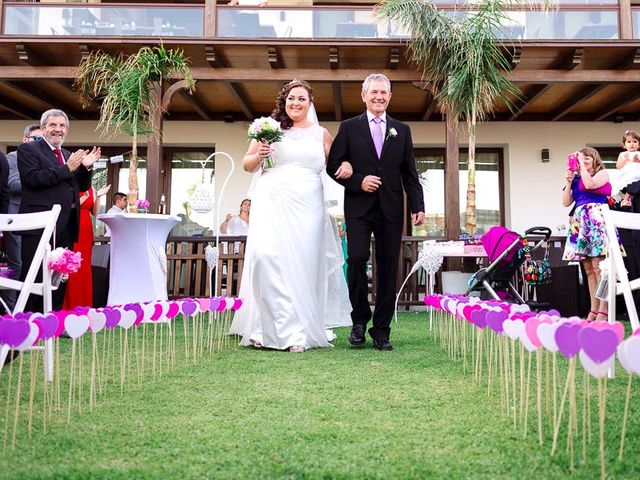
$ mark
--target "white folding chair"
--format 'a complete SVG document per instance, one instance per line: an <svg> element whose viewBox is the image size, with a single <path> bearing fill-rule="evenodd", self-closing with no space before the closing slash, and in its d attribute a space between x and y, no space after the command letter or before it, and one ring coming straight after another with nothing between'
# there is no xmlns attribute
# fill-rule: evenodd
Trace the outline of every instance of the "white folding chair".
<svg viewBox="0 0 640 480"><path fill-rule="evenodd" d="M51 250L50 241L55 229L57 219L61 210L61 206L57 204L49 211L21 214L0 214L0 232L15 231L42 230L38 246L27 271L24 281L0 277L0 289L11 289L19 292L12 314L23 312L27 301L30 294L41 295L43 299L43 312L52 311L52 297L51 272L48 263L49 254ZM44 341L44 347L34 347L39 349L44 348L44 365L45 379L49 381L53 380L53 361L52 338ZM0 371L9 352L10 348L3 344L0 348ZM36 284L36 277L41 266L42 268L42 281Z"/></svg>
<svg viewBox="0 0 640 480"><path fill-rule="evenodd" d="M640 288L640 278L629 281L618 239L616 227L633 230L640 230L640 214L615 211L611 211L607 205L601 205L606 228L609 260L608 271L608 318L610 323L616 322L616 296L622 294L624 298L631 325L634 331L640 327L637 309L633 297L632 291ZM626 252L633 256L636 252Z"/></svg>

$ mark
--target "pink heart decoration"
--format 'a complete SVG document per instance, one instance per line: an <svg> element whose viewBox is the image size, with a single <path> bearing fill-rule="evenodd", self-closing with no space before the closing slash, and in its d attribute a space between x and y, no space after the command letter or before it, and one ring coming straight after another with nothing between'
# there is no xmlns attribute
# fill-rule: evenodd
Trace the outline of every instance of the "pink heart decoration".
<svg viewBox="0 0 640 480"><path fill-rule="evenodd" d="M232 310L235 311L239 310L241 307L243 303L243 300L240 298L236 298L232 307Z"/></svg>
<svg viewBox="0 0 640 480"><path fill-rule="evenodd" d="M532 345L537 348L541 346L541 342L537 334L538 327L542 323L539 318L535 317L531 317L526 320L525 325L525 330L526 334Z"/></svg>
<svg viewBox="0 0 640 480"><path fill-rule="evenodd" d="M180 310L180 307L177 302L169 302L169 307L166 313L166 318L171 319L175 318L178 314Z"/></svg>
<svg viewBox="0 0 640 480"><path fill-rule="evenodd" d="M89 318L84 315L80 315L70 314L65 317L64 326L65 330L69 336L73 339L79 338L81 336L88 330L90 325Z"/></svg>
<svg viewBox="0 0 640 480"><path fill-rule="evenodd" d="M106 325L107 317L103 312L98 311L94 309L92 309L87 312L87 316L89 319L89 323L90 329L92 333L97 333L104 329Z"/></svg>
<svg viewBox="0 0 640 480"><path fill-rule="evenodd" d="M209 298L198 298L195 300L199 303L200 309L203 313L204 312L208 311L211 303L211 299Z"/></svg>
<svg viewBox="0 0 640 480"><path fill-rule="evenodd" d="M613 364L615 360L615 356L612 356L604 362L597 362L593 361L585 351L581 350L579 353L579 358L582 365L585 370L595 378L602 378L606 376L610 368Z"/></svg>
<svg viewBox="0 0 640 480"><path fill-rule="evenodd" d="M71 312L66 311L62 310L63 311L59 311L49 312L52 314L56 316L58 320L58 327L55 333L55 337L60 337L64 331L65 329L65 320L66 318Z"/></svg>
<svg viewBox="0 0 640 480"><path fill-rule="evenodd" d="M0 320L0 342L14 348L23 343L29 336L31 329L29 323L25 320L17 320L9 318Z"/></svg>
<svg viewBox="0 0 640 480"><path fill-rule="evenodd" d="M616 352L619 342L616 333L611 330L599 330L595 328L589 327L581 330L579 338L582 349L588 357L596 363L603 363L612 357Z"/></svg>
<svg viewBox="0 0 640 480"><path fill-rule="evenodd" d="M227 307L227 303L225 298L221 297L219 299L219 303L217 307L217 312L221 312L225 310Z"/></svg>
<svg viewBox="0 0 640 480"><path fill-rule="evenodd" d="M161 318L163 317L163 312L164 308L162 307L165 306L161 303L157 303L154 307L154 311L150 318L153 321L157 321Z"/></svg>

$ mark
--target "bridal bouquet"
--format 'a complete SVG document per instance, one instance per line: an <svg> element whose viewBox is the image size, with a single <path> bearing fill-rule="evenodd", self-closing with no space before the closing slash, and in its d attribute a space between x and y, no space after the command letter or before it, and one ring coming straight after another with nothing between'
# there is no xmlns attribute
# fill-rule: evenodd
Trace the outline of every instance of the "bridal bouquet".
<svg viewBox="0 0 640 480"><path fill-rule="evenodd" d="M67 248L58 247L49 254L48 261L49 267L50 269L63 275L67 275L78 271L80 267L82 259L81 253L72 251Z"/></svg>
<svg viewBox="0 0 640 480"><path fill-rule="evenodd" d="M266 142L268 145L279 141L283 138L283 133L281 129L280 123L271 117L262 117L253 121L248 130L248 139L254 139L259 142ZM273 167L273 160L270 154L265 160L265 168L269 168Z"/></svg>

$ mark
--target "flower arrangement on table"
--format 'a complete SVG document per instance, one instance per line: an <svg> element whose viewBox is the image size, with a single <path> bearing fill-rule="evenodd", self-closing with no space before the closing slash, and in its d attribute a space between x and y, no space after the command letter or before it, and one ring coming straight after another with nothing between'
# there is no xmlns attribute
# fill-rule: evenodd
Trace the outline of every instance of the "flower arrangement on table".
<svg viewBox="0 0 640 480"><path fill-rule="evenodd" d="M140 213L146 213L148 210L150 206L150 202L146 199L138 199L136 202L137 211Z"/></svg>
<svg viewBox="0 0 640 480"><path fill-rule="evenodd" d="M283 133L279 122L271 117L260 117L252 122L248 130L248 139L253 139L259 142L264 142L270 145L273 143L281 141L283 136ZM270 155L265 158L264 169L271 168L274 166L272 156Z"/></svg>
<svg viewBox="0 0 640 480"><path fill-rule="evenodd" d="M80 268L82 257L81 253L72 251L67 248L59 247L49 253L48 262L49 268L53 271L52 278L52 284L57 287L61 281L66 281L68 275L77 272Z"/></svg>

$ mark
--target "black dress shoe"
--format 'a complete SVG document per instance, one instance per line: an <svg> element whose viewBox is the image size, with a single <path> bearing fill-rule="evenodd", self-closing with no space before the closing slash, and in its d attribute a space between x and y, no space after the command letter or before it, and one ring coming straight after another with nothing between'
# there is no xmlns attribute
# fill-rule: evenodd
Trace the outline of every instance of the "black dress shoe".
<svg viewBox="0 0 640 480"><path fill-rule="evenodd" d="M350 345L356 347L360 347L364 346L365 342L365 326L360 324L355 324L352 328L351 332L348 338Z"/></svg>
<svg viewBox="0 0 640 480"><path fill-rule="evenodd" d="M389 351L393 350L393 347L388 340L382 340L373 338L373 344L376 349L383 351Z"/></svg>

